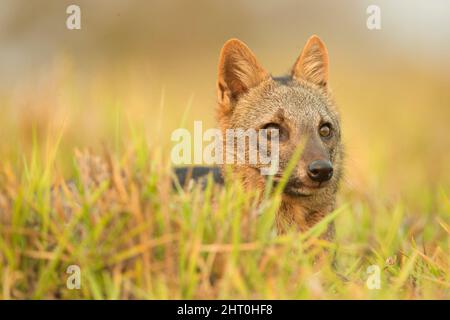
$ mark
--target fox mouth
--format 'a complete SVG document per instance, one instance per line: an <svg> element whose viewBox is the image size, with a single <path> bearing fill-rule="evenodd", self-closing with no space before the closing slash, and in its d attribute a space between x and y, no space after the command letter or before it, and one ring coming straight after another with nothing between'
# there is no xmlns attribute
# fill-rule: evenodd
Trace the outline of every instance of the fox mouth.
<svg viewBox="0 0 450 320"><path fill-rule="evenodd" d="M318 183L314 183L313 185L304 183L300 178L296 177L291 177L286 184L283 191L283 194L294 197L308 197L312 196L321 189L327 186L329 181L322 182ZM273 182L273 187L277 187L277 186L281 181L282 173L276 173L273 177L272 184ZM256 167L255 170L259 170Z"/></svg>
<svg viewBox="0 0 450 320"><path fill-rule="evenodd" d="M297 188L288 186L287 185L283 191L283 193L290 196L301 197L309 197L313 195L313 193L306 191L304 191L304 188Z"/></svg>
<svg viewBox="0 0 450 320"><path fill-rule="evenodd" d="M288 182L285 187L283 191L284 194L292 196L308 197L314 195L315 192L321 188L318 186L306 186L305 184L301 183L290 183Z"/></svg>
<svg viewBox="0 0 450 320"><path fill-rule="evenodd" d="M308 185L306 184L298 178L290 178L284 188L283 193L290 196L301 197L309 197L314 195L317 191L321 189L327 185L327 183L320 183L313 185ZM275 187L280 181L280 176L276 175L275 174L274 185Z"/></svg>

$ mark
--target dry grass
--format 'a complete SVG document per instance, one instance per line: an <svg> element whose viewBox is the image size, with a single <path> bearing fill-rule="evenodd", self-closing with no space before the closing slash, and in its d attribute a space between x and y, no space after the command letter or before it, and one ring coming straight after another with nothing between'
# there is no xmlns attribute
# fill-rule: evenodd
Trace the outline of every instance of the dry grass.
<svg viewBox="0 0 450 320"><path fill-rule="evenodd" d="M335 92L341 105L347 148L347 174L339 196L340 207L330 218L336 221L337 237L335 243L327 243L317 238L327 221L318 225L308 234L275 235L272 227L273 217L279 198L276 194L259 205L254 194L243 193L238 184L229 183L224 187L215 186L210 181L205 191L196 186L188 190L173 189L167 149L169 133L182 122L182 113L192 102L189 97L179 104L170 99L170 92L148 97L141 78L122 79L120 87L107 81L119 77L102 71L87 80L77 82L69 63L64 63L36 83L2 96L4 111L0 120L2 134L0 176L0 297L4 299L43 298L127 299L132 298L168 299L209 298L290 298L294 299L353 298L448 299L450 288L449 185L449 131L447 125L449 95L442 88L442 82L423 74L413 77L404 70L390 80L368 77L363 90L357 76L350 79L335 78ZM368 290L366 268L373 263L381 267L381 290ZM73 264L81 266L81 290L68 290L66 268ZM316 256L325 248L335 253L336 270L332 266L332 254ZM212 106L200 109L211 122ZM185 121L200 118L186 111ZM394 86L407 79L408 85Z"/></svg>

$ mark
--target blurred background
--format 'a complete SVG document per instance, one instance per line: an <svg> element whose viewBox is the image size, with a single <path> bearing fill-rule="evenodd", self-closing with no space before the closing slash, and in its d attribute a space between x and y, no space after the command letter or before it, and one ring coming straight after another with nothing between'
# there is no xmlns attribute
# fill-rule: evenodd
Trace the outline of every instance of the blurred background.
<svg viewBox="0 0 450 320"><path fill-rule="evenodd" d="M215 86L218 55L222 45L229 38L236 37L248 44L265 68L275 75L287 73L310 35L318 34L327 45L330 56L330 83L341 111L347 156L345 187L363 194L384 190L392 197L417 195L427 186L427 190L450 187L450 3L444 0L422 1L313 1L189 1L87 0L68 1L58 0L25 1L1 0L0 5L0 138L0 156L13 166L23 163L22 158L30 153L34 136L41 144L62 134L59 157L61 168L70 161L73 149L87 147L98 150L103 142L114 149L125 142L133 130L142 131L151 146L171 147L170 133L184 122L188 128L194 120L204 120L204 128L215 126L214 114L216 97ZM67 8L72 3L81 7L81 30L66 29ZM369 30L366 26L367 6L377 4L381 10L381 30Z"/></svg>

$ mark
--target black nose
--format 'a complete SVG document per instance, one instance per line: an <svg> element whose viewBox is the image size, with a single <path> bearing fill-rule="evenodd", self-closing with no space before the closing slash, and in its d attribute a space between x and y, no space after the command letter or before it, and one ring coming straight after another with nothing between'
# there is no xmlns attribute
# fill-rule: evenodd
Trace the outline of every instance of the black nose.
<svg viewBox="0 0 450 320"><path fill-rule="evenodd" d="M307 173L310 178L314 181L319 182L324 182L330 180L333 174L333 168L331 162L327 160L315 160L308 165L308 169Z"/></svg>

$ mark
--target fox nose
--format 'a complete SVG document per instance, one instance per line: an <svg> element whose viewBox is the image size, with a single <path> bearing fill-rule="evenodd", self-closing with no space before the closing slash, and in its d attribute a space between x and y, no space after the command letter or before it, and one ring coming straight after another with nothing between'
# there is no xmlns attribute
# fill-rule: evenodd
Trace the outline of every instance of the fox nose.
<svg viewBox="0 0 450 320"><path fill-rule="evenodd" d="M327 160L316 160L312 162L308 165L307 175L314 181L319 182L324 182L330 180L333 174L333 168L331 162Z"/></svg>

